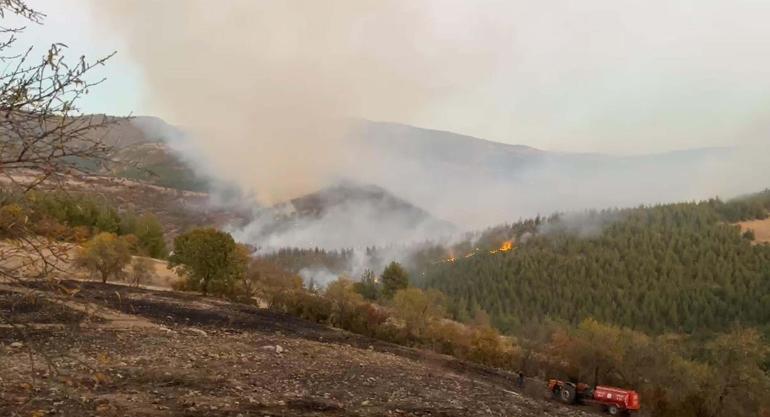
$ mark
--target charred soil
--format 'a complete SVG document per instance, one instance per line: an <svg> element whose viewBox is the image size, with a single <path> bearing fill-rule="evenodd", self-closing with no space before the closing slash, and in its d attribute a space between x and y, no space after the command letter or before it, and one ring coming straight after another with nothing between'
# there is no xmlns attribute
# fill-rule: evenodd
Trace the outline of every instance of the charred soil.
<svg viewBox="0 0 770 417"><path fill-rule="evenodd" d="M47 286L38 283L33 290L0 291L0 311L9 318L22 318L31 325L18 329L6 324L0 331L0 415L9 416L367 416L585 416L583 411L538 398L542 391L532 383L534 397L515 391L511 374L437 354L378 341L254 307L190 294L96 283L66 282L62 285L80 290L63 305L46 300ZM90 307L81 311L63 312L75 303Z"/></svg>

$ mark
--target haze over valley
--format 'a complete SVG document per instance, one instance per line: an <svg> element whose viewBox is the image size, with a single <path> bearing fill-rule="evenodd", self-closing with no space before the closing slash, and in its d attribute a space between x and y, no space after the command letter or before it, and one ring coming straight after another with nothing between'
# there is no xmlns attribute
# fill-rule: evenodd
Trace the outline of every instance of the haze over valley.
<svg viewBox="0 0 770 417"><path fill-rule="evenodd" d="M648 417L770 417L770 66L770 2L754 0L555 0L540 2L524 0L0 0L0 417L210 417L586 417L597 415Z"/></svg>
<svg viewBox="0 0 770 417"><path fill-rule="evenodd" d="M510 145L453 133L385 122L355 121L343 146L334 151L349 156L349 163L339 167L325 186L302 196L266 205L259 200L259 190L221 175L184 131L158 119L139 117L128 122L139 130L114 130L109 139L125 147L123 154L139 148L146 155L150 146L158 154L129 174L168 187L210 192L213 205L252 210L255 216L253 224L232 226L239 239L258 247L321 247L329 249L354 248L447 239L453 235L523 218L607 207L625 207L718 197L729 198L762 189L765 181L762 146L700 148L653 154L622 156L597 153L577 153L545 151L522 145ZM293 218L308 217L302 221L286 222L286 210L319 192L336 189L351 191L336 196L328 209L307 215L298 209ZM372 188L389 198L402 200L403 204L379 204L371 193ZM324 200L312 199L319 205L327 204Z"/></svg>

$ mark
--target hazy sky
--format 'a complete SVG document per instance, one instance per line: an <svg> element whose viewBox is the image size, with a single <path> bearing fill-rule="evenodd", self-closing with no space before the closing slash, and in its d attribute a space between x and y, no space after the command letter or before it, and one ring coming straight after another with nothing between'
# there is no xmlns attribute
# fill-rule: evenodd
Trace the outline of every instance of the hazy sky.
<svg viewBox="0 0 770 417"><path fill-rule="evenodd" d="M72 55L98 56L117 49L119 53L104 73L110 79L83 102L86 112L152 114L183 125L188 122L170 100L158 100L153 92L168 62L147 64L145 51L168 52L176 65L164 78L220 57L171 51L181 38L168 39L169 32L189 25L238 26L239 42L228 44L245 51L243 65L250 70L233 73L226 67L220 68L219 78L207 82L237 84L248 90L260 76L261 64L274 65L275 59L261 60L261 53L292 63L284 81L302 86L302 69L324 74L322 89L344 92L345 115L407 123L547 149L590 152L633 153L767 141L770 80L770 0L634 0L362 1L287 2L236 1L174 2L175 7L190 7L209 16L210 22L192 18L185 12L174 13L165 1L96 0L29 0L29 4L49 14L43 27L30 27L20 42L40 45L55 40L69 44ZM123 21L116 21L115 10L126 10ZM402 102L387 96L389 91L402 96ZM211 42L216 43L219 32L210 32Z"/></svg>
<svg viewBox="0 0 770 417"><path fill-rule="evenodd" d="M49 45L54 42L65 43L70 49L65 53L74 59L82 55L92 59L105 56L112 52L126 49L122 39L117 33L111 35L97 28L87 2L79 0L32 0L27 2L32 7L46 14L43 25L39 25L11 17L6 18L9 22L2 25L12 27L25 26L26 30L19 37L16 46L21 50L34 45L33 55L42 55ZM147 106L143 102L145 95L143 88L142 70L125 52L117 55L106 68L95 70L93 79L108 78L102 85L94 89L80 103L84 110L88 112L124 115L131 113L143 114Z"/></svg>

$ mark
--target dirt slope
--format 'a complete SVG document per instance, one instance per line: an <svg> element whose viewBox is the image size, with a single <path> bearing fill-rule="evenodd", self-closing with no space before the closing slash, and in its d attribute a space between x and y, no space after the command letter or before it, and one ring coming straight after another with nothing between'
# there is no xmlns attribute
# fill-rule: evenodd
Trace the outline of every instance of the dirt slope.
<svg viewBox="0 0 770 417"><path fill-rule="evenodd" d="M541 388L531 381L527 384L534 398L513 391L511 375L444 356L385 343L248 306L169 291L155 291L122 286L68 282L67 287L80 286L79 292L65 304L47 301L41 296L24 298L20 292L0 289L0 312L6 317L36 323L24 340L9 326L0 326L0 413L4 416L266 416L586 416L586 412L539 399ZM27 345L35 346L56 368L46 368L42 355L36 355L35 381L32 380ZM81 309L68 309L72 302L95 307L86 315ZM110 322L115 317L122 317L118 324ZM135 317L135 324L124 317Z"/></svg>
<svg viewBox="0 0 770 417"><path fill-rule="evenodd" d="M770 243L770 218L760 220L756 220L748 221L737 223L741 228L742 231L753 230L755 235L754 243Z"/></svg>

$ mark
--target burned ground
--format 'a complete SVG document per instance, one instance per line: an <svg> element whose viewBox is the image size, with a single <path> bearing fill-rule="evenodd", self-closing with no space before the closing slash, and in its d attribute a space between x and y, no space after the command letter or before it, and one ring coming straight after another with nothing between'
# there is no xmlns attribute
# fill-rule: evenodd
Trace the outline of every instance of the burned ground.
<svg viewBox="0 0 770 417"><path fill-rule="evenodd" d="M436 354L381 342L254 307L177 292L148 290L108 284L67 282L63 285L80 288L65 307L44 301L24 304L24 319L35 324L23 330L23 337L9 325L0 329L0 415L19 416L57 415L62 416L265 416L545 416L584 415L583 411L515 392L510 374ZM19 291L1 291L0 308L5 315L9 305L19 300ZM90 307L92 317L84 320L80 312L60 313L75 302ZM33 290L41 300L46 288L41 285ZM532 394L541 392L532 380ZM68 325L71 320L79 321L79 326ZM29 359L34 359L34 372Z"/></svg>

